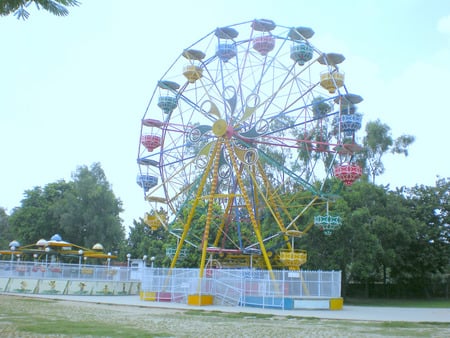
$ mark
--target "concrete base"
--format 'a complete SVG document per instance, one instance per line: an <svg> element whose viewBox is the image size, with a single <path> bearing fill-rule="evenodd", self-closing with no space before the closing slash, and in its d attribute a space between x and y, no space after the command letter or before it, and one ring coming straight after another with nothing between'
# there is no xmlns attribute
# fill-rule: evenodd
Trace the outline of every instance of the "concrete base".
<svg viewBox="0 0 450 338"><path fill-rule="evenodd" d="M337 310L343 310L343 298L332 298L318 299L310 298L308 299L294 299L294 309L304 309Z"/></svg>
<svg viewBox="0 0 450 338"><path fill-rule="evenodd" d="M286 298L251 296L245 296L241 303L242 306L251 307L269 308L289 310L298 309L307 309L330 310L343 310L343 298L292 298L284 297Z"/></svg>
<svg viewBox="0 0 450 338"><path fill-rule="evenodd" d="M155 301L156 299L156 292L145 291L141 291L140 294L140 298L141 300L150 301Z"/></svg>
<svg viewBox="0 0 450 338"><path fill-rule="evenodd" d="M212 295L194 294L192 295L188 295L188 305L202 306L209 305L213 305L213 299L214 299Z"/></svg>
<svg viewBox="0 0 450 338"><path fill-rule="evenodd" d="M97 295L101 296L120 295L135 295L139 294L140 286L140 282L133 282L129 281L125 282L102 280L95 281L79 279L80 280L53 279L45 278L0 278L0 292L5 292L25 294L65 295L84 295L88 296Z"/></svg>
<svg viewBox="0 0 450 338"><path fill-rule="evenodd" d="M334 299L330 299L330 310L342 310L343 308L343 298L332 298Z"/></svg>

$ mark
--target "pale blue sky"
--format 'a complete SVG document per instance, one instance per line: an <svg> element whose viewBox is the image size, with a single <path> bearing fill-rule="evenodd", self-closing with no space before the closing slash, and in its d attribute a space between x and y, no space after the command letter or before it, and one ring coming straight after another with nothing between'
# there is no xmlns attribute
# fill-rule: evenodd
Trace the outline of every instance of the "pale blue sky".
<svg viewBox="0 0 450 338"><path fill-rule="evenodd" d="M343 53L347 59L340 68L346 73L346 83L352 92L365 97L358 109L364 114L364 123L378 118L390 126L394 137L405 133L416 136L416 142L410 149L410 157L390 156L385 159L386 173L376 182L393 186L433 185L437 175L450 177L450 163L447 153L450 108L447 101L450 75L450 3L442 0L304 1L279 0L239 1L173 1L161 2L138 0L127 2L115 0L91 1L84 0L79 8L71 8L69 17L60 18L31 7L31 17L25 22L12 17L0 17L0 30L2 38L0 89L0 142L2 153L0 184L0 205L10 211L20 204L24 191L62 179L69 180L77 166L100 162L115 193L123 202L125 212L121 215L128 227L148 210L141 191L135 180L138 169L136 162L140 132L140 122L156 83L183 49L192 44L217 27L265 17L283 26L308 26L314 29L313 45L324 51Z"/></svg>

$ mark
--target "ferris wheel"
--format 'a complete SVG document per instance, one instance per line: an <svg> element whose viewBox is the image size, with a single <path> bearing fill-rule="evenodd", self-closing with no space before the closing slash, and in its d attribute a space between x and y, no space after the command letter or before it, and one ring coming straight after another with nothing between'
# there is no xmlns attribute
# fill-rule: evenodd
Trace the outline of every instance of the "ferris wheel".
<svg viewBox="0 0 450 338"><path fill-rule="evenodd" d="M212 255L224 260L245 260L247 256L258 257L263 267L272 270L275 260L292 269L296 269L306 261L306 251L295 249L295 239L302 236L311 228L311 224L302 224L302 215L314 205L327 203L329 194L327 182L335 176L348 186L361 176L362 170L353 160L353 154L361 148L356 143L355 134L361 126L362 116L356 109L361 97L348 91L344 79L344 73L338 68L346 57L337 53L325 53L312 44L314 31L307 27L285 27L265 19L258 19L215 29L193 44L184 48L156 85L142 121L138 153L139 174L136 179L150 205L144 221L153 229L163 227L179 238L172 260L173 268L185 246L201 250L201 273ZM328 215L328 203L327 214L317 218L317 223L329 231L340 222L335 216Z"/></svg>

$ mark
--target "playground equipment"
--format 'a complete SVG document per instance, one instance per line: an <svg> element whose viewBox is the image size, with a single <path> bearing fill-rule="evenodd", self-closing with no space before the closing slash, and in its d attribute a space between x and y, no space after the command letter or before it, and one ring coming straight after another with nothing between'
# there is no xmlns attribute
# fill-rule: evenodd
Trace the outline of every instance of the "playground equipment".
<svg viewBox="0 0 450 338"><path fill-rule="evenodd" d="M23 245L15 239L9 243L9 249L0 249L0 292L29 294L90 295L139 295L142 275L142 269L136 274L137 269L130 265L113 265L112 260L117 259L116 255L104 251L103 245L99 243L94 244L90 249L63 240L59 234L55 234L49 240L39 239L36 243Z"/></svg>

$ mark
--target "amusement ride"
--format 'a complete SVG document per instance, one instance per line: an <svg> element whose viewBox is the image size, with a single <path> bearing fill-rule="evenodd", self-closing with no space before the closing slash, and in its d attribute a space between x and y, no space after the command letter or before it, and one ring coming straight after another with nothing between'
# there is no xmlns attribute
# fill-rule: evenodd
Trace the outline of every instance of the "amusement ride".
<svg viewBox="0 0 450 338"><path fill-rule="evenodd" d="M163 227L178 239L169 267L174 268L187 247L201 251L200 278L209 266L225 267L241 264L254 264L263 269L286 268L297 271L307 260L307 252L296 247L297 239L303 236L314 226L319 226L328 235L342 223L340 217L329 214L329 204L336 198L336 186L350 185L362 175L362 169L354 160L354 154L360 150L354 134L361 128L362 116L356 109L363 98L347 90L344 73L339 69L345 58L342 54L322 51L313 45L314 30L307 27L286 27L265 19L257 19L215 29L182 51L157 83L142 120L139 138L137 182L150 206L143 220L153 230ZM313 206L324 211L306 223L304 216Z"/></svg>

